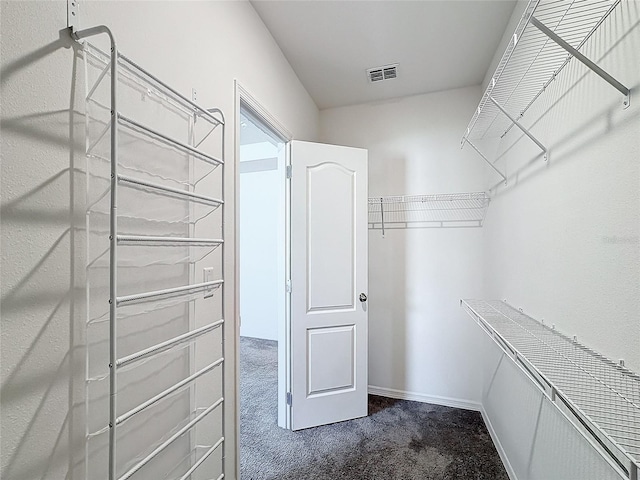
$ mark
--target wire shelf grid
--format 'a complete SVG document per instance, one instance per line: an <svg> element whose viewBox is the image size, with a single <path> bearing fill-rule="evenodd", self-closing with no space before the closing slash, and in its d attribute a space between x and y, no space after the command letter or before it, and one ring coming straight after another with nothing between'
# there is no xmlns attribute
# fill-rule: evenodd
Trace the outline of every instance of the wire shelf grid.
<svg viewBox="0 0 640 480"><path fill-rule="evenodd" d="M489 196L484 192L467 193L372 197L368 198L368 220L370 229L401 228L463 226L478 227L482 225L489 203Z"/></svg>
<svg viewBox="0 0 640 480"><path fill-rule="evenodd" d="M491 100L491 96L517 119L521 118L573 57L530 22L533 16L545 25L577 50L581 48L618 4L621 0L530 0L521 19L471 120L463 138L472 140L504 136L514 125Z"/></svg>
<svg viewBox="0 0 640 480"><path fill-rule="evenodd" d="M515 309L504 302L479 300L462 300L461 304L505 350L524 365L526 369L545 390L551 392L552 400L557 395L561 396L564 403L581 417L577 420L595 436L597 443L612 455L614 461L632 480L637 478L640 461L640 376L571 338Z"/></svg>

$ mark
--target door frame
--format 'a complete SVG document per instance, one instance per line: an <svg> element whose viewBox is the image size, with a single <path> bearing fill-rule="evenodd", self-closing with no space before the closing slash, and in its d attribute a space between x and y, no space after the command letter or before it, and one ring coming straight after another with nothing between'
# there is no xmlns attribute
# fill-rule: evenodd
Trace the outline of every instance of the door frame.
<svg viewBox="0 0 640 480"><path fill-rule="evenodd" d="M240 210L239 196L240 192L240 175L239 171L240 153L240 114L241 108L247 110L260 121L282 138L285 144L285 170L290 164L290 141L294 139L292 133L275 117L236 79L234 83L234 239L234 249L236 254L234 260L234 306L236 314L234 338L235 352L235 395L237 400L235 405L236 453L236 471L240 473L240 413L239 370L240 354L239 344L240 336L240 262L240 234L239 230ZM291 380L290 367L290 300L286 285L282 284L282 293L285 297L285 322L278 321L278 425L283 428L291 429L291 410L286 401L286 392L290 391ZM288 180L285 187L285 271L286 278L290 278L290 186Z"/></svg>

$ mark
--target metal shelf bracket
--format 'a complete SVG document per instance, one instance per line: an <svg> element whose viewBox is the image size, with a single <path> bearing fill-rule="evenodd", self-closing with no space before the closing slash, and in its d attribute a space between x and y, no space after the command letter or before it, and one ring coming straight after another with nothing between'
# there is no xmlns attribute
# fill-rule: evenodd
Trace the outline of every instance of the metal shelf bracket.
<svg viewBox="0 0 640 480"><path fill-rule="evenodd" d="M380 201L381 223L382 235L383 239L385 235L385 229L384 210L384 200L381 196Z"/></svg>
<svg viewBox="0 0 640 480"><path fill-rule="evenodd" d="M588 58L577 50L536 18L531 16L530 21L535 27L566 51L573 57L577 59L612 86L623 94L623 109L630 107L630 89L617 80Z"/></svg>
<svg viewBox="0 0 640 480"><path fill-rule="evenodd" d="M630 104L630 90L579 51L594 34L613 11L620 5L622 0L585 0L566 2L555 0L528 0L525 10L486 88L462 138L461 146L468 142L492 168L496 161L490 162L471 141L487 138L502 138L515 126L523 132L543 151L545 160L549 160L549 150L519 123L529 109L572 59L576 58L617 90L623 95L623 108L628 108Z"/></svg>
<svg viewBox="0 0 640 480"><path fill-rule="evenodd" d="M531 134L529 130L524 127L513 117L506 111L504 107L499 104L491 95L489 98L492 103L516 126L536 144L544 153L544 160L547 161L549 154L547 148Z"/></svg>
<svg viewBox="0 0 640 480"><path fill-rule="evenodd" d="M71 29L72 32L76 32L78 29L78 6L79 0L67 0L67 27Z"/></svg>
<svg viewBox="0 0 640 480"><path fill-rule="evenodd" d="M501 172L479 149L475 144L474 144L465 136L462 140L461 148L463 148L465 143L468 143L481 157L497 174L501 176L503 180L505 185L507 185L507 179L506 175Z"/></svg>

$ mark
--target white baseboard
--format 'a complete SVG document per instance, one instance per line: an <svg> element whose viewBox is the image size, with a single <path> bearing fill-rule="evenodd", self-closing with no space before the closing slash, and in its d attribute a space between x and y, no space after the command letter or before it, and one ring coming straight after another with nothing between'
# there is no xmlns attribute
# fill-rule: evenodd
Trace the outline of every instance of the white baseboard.
<svg viewBox="0 0 640 480"><path fill-rule="evenodd" d="M382 396L399 399L415 401L469 410L481 412L482 411L482 407L480 403L461 399L432 395L428 395L419 393L381 387L369 385L368 390L369 394Z"/></svg>
<svg viewBox="0 0 640 480"><path fill-rule="evenodd" d="M503 464L508 475L510 480L518 480L514 470L511 464L501 443L497 434L494 429L490 419L483 406L481 406L480 412L489 433Z"/></svg>

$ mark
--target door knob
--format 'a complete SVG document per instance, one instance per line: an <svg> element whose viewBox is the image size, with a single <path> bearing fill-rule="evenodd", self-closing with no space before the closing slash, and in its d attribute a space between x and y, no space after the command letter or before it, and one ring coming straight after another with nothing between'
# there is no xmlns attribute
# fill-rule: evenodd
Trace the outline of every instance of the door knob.
<svg viewBox="0 0 640 480"><path fill-rule="evenodd" d="M362 293L359 296L360 303L361 302L363 302L367 301L367 297L366 294Z"/></svg>

